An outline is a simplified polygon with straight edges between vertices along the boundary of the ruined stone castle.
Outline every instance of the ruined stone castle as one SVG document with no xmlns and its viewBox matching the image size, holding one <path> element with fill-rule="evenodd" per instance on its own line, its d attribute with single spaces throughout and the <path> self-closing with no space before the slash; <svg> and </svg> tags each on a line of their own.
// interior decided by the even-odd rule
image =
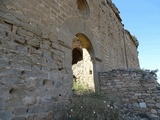
<svg viewBox="0 0 160 120">
<path fill-rule="evenodd" d="M 121 68 L 139 68 L 138 53 L 137 51 L 138 43 L 132 36 L 129 31 L 125 30 L 118 10 L 111 0 L 0 0 L 0 115 L 2 120 L 18 120 L 39 118 L 46 115 L 48 118 L 56 115 L 61 107 L 66 105 L 72 96 L 72 91 L 73 79 L 81 83 L 85 83 L 90 89 L 94 89 L 96 91 L 101 90 L 98 73 L 104 71 Z"/>
</svg>

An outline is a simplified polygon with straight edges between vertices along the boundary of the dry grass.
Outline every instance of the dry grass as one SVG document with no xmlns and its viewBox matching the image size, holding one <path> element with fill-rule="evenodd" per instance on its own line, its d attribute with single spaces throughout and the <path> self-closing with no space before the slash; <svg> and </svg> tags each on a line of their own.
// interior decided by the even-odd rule
<svg viewBox="0 0 160 120">
<path fill-rule="evenodd" d="M 65 117 L 64 119 L 67 120 L 121 120 L 121 118 L 120 113 L 118 109 L 113 107 L 112 104 L 112 103 L 106 95 L 99 93 L 95 93 L 81 86 L 76 86 L 75 89 L 74 96 L 72 100 L 71 99 L 71 104 L 69 108 L 66 112 Z"/>
</svg>

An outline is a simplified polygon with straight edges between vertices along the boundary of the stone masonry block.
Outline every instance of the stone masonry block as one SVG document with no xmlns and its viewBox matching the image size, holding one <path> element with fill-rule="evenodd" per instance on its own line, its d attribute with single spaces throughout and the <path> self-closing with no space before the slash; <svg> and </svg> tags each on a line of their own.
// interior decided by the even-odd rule
<svg viewBox="0 0 160 120">
<path fill-rule="evenodd" d="M 4 108 L 7 109 L 17 108 L 18 107 L 23 105 L 23 103 L 21 99 L 19 98 L 21 98 L 21 94 L 15 94 L 17 95 L 13 94 L 15 95 L 13 96 L 17 98 L 10 98 L 7 100 L 5 102 Z"/>
<path fill-rule="evenodd" d="M 57 103 L 56 102 L 52 103 L 54 102 L 50 103 L 52 102 L 43 102 L 42 104 L 45 108 L 45 112 L 54 111 L 55 108 L 57 108 Z"/>
<path fill-rule="evenodd" d="M 7 12 L 8 10 L 6 6 L 2 5 L 1 5 L 0 10 L 4 12 Z M 1 0 L 0 3 L 3 4 L 4 1 L 5 3 L 5 0 Z"/>
<path fill-rule="evenodd" d="M 30 36 L 28 37 L 33 37 L 33 33 L 25 30 L 20 27 L 17 29 L 17 34 L 19 34 L 21 36 L 26 36 L 24 37 Z"/>
<path fill-rule="evenodd" d="M 42 31 L 42 37 L 48 39 L 49 39 L 51 32 L 47 27 L 42 25 L 38 24 L 38 28 Z"/>
<path fill-rule="evenodd" d="M 60 49 L 60 45 L 58 43 L 52 42 L 51 45 L 52 48 L 55 49 L 59 50 Z"/>
<path fill-rule="evenodd" d="M 3 22 L 5 21 L 1 22 L 0 20 L 0 31 L 6 31 L 4 30 L 10 31 L 10 26 L 8 26 L 8 25 Z"/>
<path fill-rule="evenodd" d="M 156 107 L 159 108 L 160 108 L 160 103 L 156 103 Z"/>
<path fill-rule="evenodd" d="M 20 54 L 27 54 L 28 52 L 28 47 L 21 44 L 18 44 L 16 47 L 16 51 L 19 51 Z"/>
<path fill-rule="evenodd" d="M 0 99 L 0 110 L 4 109 L 4 103 L 3 99 Z"/>
<path fill-rule="evenodd" d="M 54 119 L 52 115 L 51 119 L 50 116 L 45 113 L 42 113 L 34 115 L 34 120 L 46 120 L 49 119 L 47 120 Z"/>
<path fill-rule="evenodd" d="M 10 120 L 26 120 L 26 117 L 15 117 Z"/>
<path fill-rule="evenodd" d="M 15 116 L 19 116 L 22 115 L 20 116 L 24 115 L 23 116 L 27 115 L 28 109 L 27 107 L 18 107 L 20 108 L 15 108 L 14 110 L 14 114 Z"/>
<path fill-rule="evenodd" d="M 41 113 L 45 112 L 45 108 L 41 106 L 32 106 L 28 108 L 28 114 L 34 114 Z"/>
<path fill-rule="evenodd" d="M 142 102 L 138 104 L 141 106 L 139 107 L 143 108 L 147 108 L 147 106 L 145 102 Z"/>
<path fill-rule="evenodd" d="M 4 98 L 9 98 L 9 91 L 11 87 L 7 85 L 7 87 L 5 87 L 5 81 L 0 80 L 2 81 L 1 82 L 0 87 L 0 93 L 1 105 L 3 106 L 5 104 L 2 104 L 4 101 L 3 102 Z M 0 79 L 1 79 L 3 78 L 0 77 Z"/>
<path fill-rule="evenodd" d="M 8 59 L 4 59 L 0 58 L 0 67 L 8 67 L 9 65 L 9 60 Z"/>
<path fill-rule="evenodd" d="M 31 38 L 33 39 L 29 39 L 26 41 L 28 45 L 30 45 L 38 49 L 40 46 L 40 41 L 35 38 Z"/>
<path fill-rule="evenodd" d="M 44 49 L 49 50 L 51 45 L 51 42 L 46 40 L 42 40 L 44 41 L 40 44 L 40 48 Z"/>
<path fill-rule="evenodd" d="M 20 20 L 19 20 L 15 17 L 12 15 L 5 14 L 1 17 L 5 19 L 5 22 L 16 25 L 16 26 L 20 26 Z"/>
<path fill-rule="evenodd" d="M 5 31 L 1 31 L 0 29 L 0 39 L 4 38 L 2 39 L 6 38 L 6 36 L 7 32 Z"/>
<path fill-rule="evenodd" d="M 13 15 L 13 16 L 20 20 L 25 22 L 29 22 L 30 20 L 27 16 L 26 18 L 26 14 L 25 16 L 22 12 L 19 12 L 14 10 L 10 10 L 7 12 Z"/>
<path fill-rule="evenodd" d="M 26 41 L 24 37 L 22 36 L 16 36 L 14 41 L 21 44 L 25 44 Z"/>
<path fill-rule="evenodd" d="M 19 5 L 22 6 L 22 7 L 27 9 L 30 8 L 30 4 L 27 3 L 29 2 L 23 1 L 19 1 Z"/>
<path fill-rule="evenodd" d="M 35 78 L 48 79 L 48 73 L 44 72 L 40 71 L 42 72 L 34 71 L 24 71 L 23 77 L 30 78 Z"/>
<path fill-rule="evenodd" d="M 12 111 L 7 110 L 5 111 L 0 111 L 0 119 L 5 120 L 10 120 L 12 117 Z"/>
<path fill-rule="evenodd" d="M 23 69 L 19 69 L 13 68 L 14 69 L 8 68 L 4 69 L 1 70 L 3 70 L 2 73 L 0 68 L 0 74 L 4 76 L 7 75 L 15 75 L 19 76 L 22 75 Z"/>
<path fill-rule="evenodd" d="M 27 23 L 21 22 L 20 23 L 23 29 L 24 28 L 26 30 L 27 30 L 39 36 L 40 36 L 42 32 L 40 32 L 42 31 L 38 29 L 37 26 L 31 24 L 31 25 Z"/>
<path fill-rule="evenodd" d="M 34 120 L 34 115 L 30 115 L 26 117 L 26 120 Z"/>
<path fill-rule="evenodd" d="M 45 95 L 44 98 L 43 96 L 41 100 L 45 102 L 52 102 L 53 100 L 53 96 L 51 95 Z"/>
<path fill-rule="evenodd" d="M 26 2 L 34 7 L 37 5 L 37 1 L 33 0 L 29 0 Z"/>
<path fill-rule="evenodd" d="M 14 68 L 20 69 L 24 69 L 25 71 L 25 69 L 30 70 L 31 68 L 31 63 L 27 62 L 13 61 L 9 62 L 12 64 L 10 66 Z"/>
</svg>

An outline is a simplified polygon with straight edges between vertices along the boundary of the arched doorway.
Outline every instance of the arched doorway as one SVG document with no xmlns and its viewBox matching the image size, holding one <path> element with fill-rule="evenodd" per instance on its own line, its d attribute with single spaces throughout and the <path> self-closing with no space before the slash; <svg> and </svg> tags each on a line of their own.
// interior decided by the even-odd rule
<svg viewBox="0 0 160 120">
<path fill-rule="evenodd" d="M 61 46 L 62 51 L 64 51 L 65 56 L 63 60 L 64 62 L 64 69 L 67 69 L 68 81 L 66 81 L 68 86 L 67 85 L 65 89 L 69 92 L 67 93 L 72 93 L 73 79 L 72 60 L 72 53 L 73 49 L 72 45 L 73 41 L 73 38 L 77 37 L 81 41 L 81 45 L 88 51 L 92 59 L 93 67 L 93 71 L 95 91 L 99 91 L 100 89 L 98 76 L 98 72 L 101 71 L 102 71 L 103 66 L 102 64 L 102 60 L 101 49 L 100 49 L 96 35 L 94 34 L 89 26 L 83 18 L 77 17 L 71 17 L 67 19 L 66 19 L 64 23 L 61 26 L 58 35 L 58 41 Z M 85 41 L 87 42 L 82 42 Z M 77 34 L 78 33 L 80 34 Z"/>
<path fill-rule="evenodd" d="M 93 63 L 94 51 L 93 51 L 91 43 L 89 39 L 84 35 L 85 34 L 80 33 L 76 34 L 73 40 L 72 45 L 72 63 L 73 79 L 73 88 L 74 86 L 74 85 L 82 87 L 84 89 L 91 91 L 95 91 L 94 78 L 94 74 L 93 70 L 94 68 Z M 73 89 L 75 89 L 74 87 Z"/>
</svg>

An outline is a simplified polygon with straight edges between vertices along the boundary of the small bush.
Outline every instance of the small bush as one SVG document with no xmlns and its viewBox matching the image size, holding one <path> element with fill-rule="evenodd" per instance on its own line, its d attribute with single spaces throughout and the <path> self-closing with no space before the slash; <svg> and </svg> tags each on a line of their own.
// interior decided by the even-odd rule
<svg viewBox="0 0 160 120">
<path fill-rule="evenodd" d="M 142 78 L 143 76 L 143 79 L 152 77 L 152 76 L 156 79 L 154 80 L 158 80 L 157 77 L 157 73 L 159 70 L 158 69 L 154 70 L 143 69 L 139 70 L 137 70 L 143 74 Z"/>
<path fill-rule="evenodd" d="M 120 111 L 112 106 L 111 106 L 110 102 L 106 100 L 107 97 L 105 95 L 97 93 L 91 93 L 89 94 L 88 94 L 77 96 L 72 99 L 71 104 L 69 108 L 66 112 L 65 120 L 121 120 Z"/>
<path fill-rule="evenodd" d="M 82 95 L 87 93 L 88 94 L 93 92 L 93 90 L 90 90 L 87 85 L 88 84 L 82 84 L 84 85 L 80 84 L 77 84 L 74 80 L 73 83 L 73 87 L 72 88 L 74 95 Z"/>
</svg>

